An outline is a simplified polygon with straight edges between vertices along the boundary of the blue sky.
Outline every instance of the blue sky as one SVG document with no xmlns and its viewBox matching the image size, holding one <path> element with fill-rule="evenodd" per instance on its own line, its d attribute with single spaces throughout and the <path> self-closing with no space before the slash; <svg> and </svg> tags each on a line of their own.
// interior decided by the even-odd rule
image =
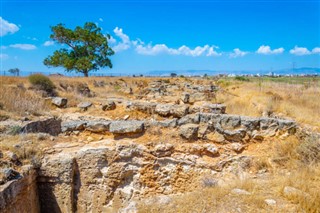
<svg viewBox="0 0 320 213">
<path fill-rule="evenodd" d="M 103 69 L 110 73 L 142 73 L 153 70 L 191 70 L 189 69 L 226 71 L 239 70 L 274 70 L 291 68 L 293 63 L 298 67 L 320 67 L 320 1 L 311 1 L 307 0 L 293 1 L 250 0 L 242 1 L 216 1 L 212 0 L 188 1 L 177 0 L 173 1 L 149 0 L 132 1 L 126 0 L 113 1 L 101 0 L 90 1 L 60 0 L 51 1 L 29 0 L 1 0 L 1 56 L 1 71 L 17 67 L 23 71 L 31 71 L 54 72 L 64 70 L 57 68 L 48 68 L 42 64 L 43 59 L 61 46 L 50 41 L 50 27 L 63 22 L 69 29 L 81 25 L 88 21 L 97 23 L 102 29 L 103 34 L 109 33 L 112 37 L 110 44 L 116 51 L 115 55 L 111 57 L 114 66 L 112 70 Z"/>
</svg>

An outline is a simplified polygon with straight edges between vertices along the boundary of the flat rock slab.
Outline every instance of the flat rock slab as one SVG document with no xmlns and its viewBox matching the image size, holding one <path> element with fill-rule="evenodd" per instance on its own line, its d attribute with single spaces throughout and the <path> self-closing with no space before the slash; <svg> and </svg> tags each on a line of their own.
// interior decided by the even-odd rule
<svg viewBox="0 0 320 213">
<path fill-rule="evenodd" d="M 144 131 L 144 123 L 143 121 L 131 120 L 129 121 L 114 121 L 110 123 L 109 131 L 112 133 L 117 134 L 127 134 L 136 133 L 140 133 Z"/>
</svg>

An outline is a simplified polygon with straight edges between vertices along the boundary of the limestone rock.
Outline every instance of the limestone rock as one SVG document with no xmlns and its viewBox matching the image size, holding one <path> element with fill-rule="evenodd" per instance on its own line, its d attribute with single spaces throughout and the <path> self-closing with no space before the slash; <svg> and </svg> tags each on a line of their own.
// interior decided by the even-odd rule
<svg viewBox="0 0 320 213">
<path fill-rule="evenodd" d="M 68 101 L 67 98 L 55 97 L 52 99 L 52 104 L 56 106 L 61 108 L 66 107 Z"/>
<path fill-rule="evenodd" d="M 198 134 L 199 126 L 195 124 L 188 124 L 181 126 L 179 130 L 180 136 L 188 140 L 196 140 L 198 136 Z"/>
<path fill-rule="evenodd" d="M 110 132 L 116 134 L 125 134 L 136 133 L 140 133 L 144 131 L 144 122 L 142 121 L 135 120 L 132 120 L 128 121 L 112 121 L 110 124 Z"/>
<path fill-rule="evenodd" d="M 59 135 L 57 134 L 61 133 L 61 120 L 53 118 L 49 118 L 44 120 L 34 121 L 27 124 L 21 129 L 22 132 L 27 133 L 39 133 L 37 132 L 47 133 L 54 136 Z"/>
<path fill-rule="evenodd" d="M 245 190 L 237 188 L 233 189 L 231 191 L 232 194 L 243 195 L 251 195 L 251 193 Z"/>
<path fill-rule="evenodd" d="M 191 114 L 181 117 L 178 121 L 178 125 L 180 126 L 186 124 L 198 124 L 200 121 L 200 114 L 196 113 L 198 114 Z"/>
<path fill-rule="evenodd" d="M 92 103 L 90 102 L 82 102 L 78 104 L 77 107 L 84 111 L 85 111 L 90 107 L 92 106 Z"/>
<path fill-rule="evenodd" d="M 61 123 L 61 130 L 62 132 L 66 132 L 79 131 L 84 130 L 87 122 L 83 121 L 65 121 Z"/>
<path fill-rule="evenodd" d="M 155 112 L 160 115 L 164 117 L 166 117 L 170 116 L 170 114 L 172 106 L 171 104 L 158 104 L 155 109 Z"/>
<path fill-rule="evenodd" d="M 266 199 L 264 200 L 267 205 L 270 206 L 275 206 L 277 202 L 273 199 Z"/>
<path fill-rule="evenodd" d="M 111 101 L 108 101 L 102 105 L 102 110 L 105 111 L 112 110 L 116 109 L 116 105 L 115 102 L 110 100 Z"/>
<path fill-rule="evenodd" d="M 87 123 L 86 124 L 86 130 L 97 133 L 102 133 L 108 131 L 109 131 L 109 127 L 111 122 L 109 121 L 91 121 Z"/>
</svg>

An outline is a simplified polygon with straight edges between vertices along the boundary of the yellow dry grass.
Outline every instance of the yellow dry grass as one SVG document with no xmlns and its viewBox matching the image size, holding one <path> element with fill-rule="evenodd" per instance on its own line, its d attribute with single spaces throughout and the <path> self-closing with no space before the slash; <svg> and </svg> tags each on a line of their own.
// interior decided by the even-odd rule
<svg viewBox="0 0 320 213">
<path fill-rule="evenodd" d="M 297 122 L 315 127 L 315 130 L 320 130 L 320 88 L 317 84 L 306 87 L 305 85 L 299 84 L 292 84 L 276 82 L 266 82 L 262 83 L 252 82 L 240 82 L 229 81 L 222 91 L 219 91 L 215 101 L 225 103 L 227 107 L 227 113 L 232 114 L 237 114 L 253 116 L 261 116 L 264 114 L 274 114 L 280 117 L 288 117 L 296 120 Z"/>
</svg>

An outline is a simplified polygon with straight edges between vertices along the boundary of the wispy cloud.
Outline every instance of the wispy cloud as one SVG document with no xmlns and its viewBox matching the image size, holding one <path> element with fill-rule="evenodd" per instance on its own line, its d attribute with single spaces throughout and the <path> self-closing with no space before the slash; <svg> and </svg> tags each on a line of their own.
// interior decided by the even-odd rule
<svg viewBox="0 0 320 213">
<path fill-rule="evenodd" d="M 310 55 L 311 53 L 307 48 L 303 47 L 301 47 L 295 46 L 294 48 L 290 50 L 290 53 L 294 55 L 300 56 L 305 55 Z"/>
<path fill-rule="evenodd" d="M 263 46 L 260 46 L 258 50 L 257 49 L 256 53 L 261 54 L 267 55 L 276 54 L 280 54 L 284 52 L 284 48 L 280 47 L 282 48 L 273 49 L 273 51 L 270 46 L 266 45 L 261 45 Z"/>
<path fill-rule="evenodd" d="M 101 18 L 98 19 L 100 20 L 98 21 L 103 22 L 103 19 Z"/>
<path fill-rule="evenodd" d="M 313 47 L 312 53 L 315 54 L 316 54 L 320 53 L 320 47 L 315 47 L 314 49 Z"/>
<path fill-rule="evenodd" d="M 248 54 L 249 52 L 242 51 L 238 48 L 233 49 L 233 52 L 228 55 L 232 58 L 242 57 Z"/>
<path fill-rule="evenodd" d="M 6 35 L 8 34 L 12 34 L 18 31 L 19 29 L 20 28 L 16 25 L 12 23 L 10 23 L 6 20 L 1 17 L 0 18 L 0 35 L 1 37 Z"/>
<path fill-rule="evenodd" d="M 11 44 L 13 45 L 9 45 L 9 47 L 20 49 L 25 50 L 32 50 L 36 49 L 36 46 L 31 44 Z"/>
<path fill-rule="evenodd" d="M 9 58 L 10 57 L 6 54 L 2 54 L 2 52 L 0 55 L 0 59 L 3 60 L 5 60 Z"/>
<path fill-rule="evenodd" d="M 195 57 L 200 56 L 220 56 L 221 54 L 216 51 L 219 47 L 212 45 L 213 46 L 206 45 L 202 46 L 198 46 L 194 48 L 191 48 L 185 45 L 183 45 L 178 48 L 171 48 L 164 44 L 157 44 L 153 45 L 151 42 L 147 44 L 139 39 L 134 40 L 130 40 L 129 36 L 123 32 L 123 28 L 116 27 L 114 30 L 115 35 L 120 39 L 119 43 L 115 38 L 111 37 L 109 40 L 110 44 L 114 44 L 113 49 L 116 53 L 117 52 L 123 51 L 133 47 L 138 54 L 145 55 L 156 55 L 160 54 L 179 55 L 191 56 Z"/>
<path fill-rule="evenodd" d="M 122 28 L 120 28 L 116 27 L 113 31 L 117 37 L 119 37 L 121 40 L 121 42 L 120 42 L 113 47 L 113 50 L 116 52 L 118 52 L 129 49 L 131 45 L 131 43 L 130 39 L 128 35 L 124 34 Z"/>
<path fill-rule="evenodd" d="M 48 41 L 44 42 L 43 46 L 53 46 L 54 45 L 54 41 Z"/>
</svg>

